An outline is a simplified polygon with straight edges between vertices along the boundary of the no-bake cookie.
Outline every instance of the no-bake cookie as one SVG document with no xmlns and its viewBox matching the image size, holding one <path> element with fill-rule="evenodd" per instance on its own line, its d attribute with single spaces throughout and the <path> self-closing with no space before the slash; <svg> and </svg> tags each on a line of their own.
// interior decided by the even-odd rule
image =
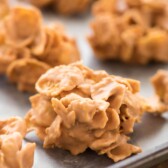
<svg viewBox="0 0 168 168">
<path fill-rule="evenodd" d="M 64 64 L 68 64 L 76 61 L 80 59 L 79 54 L 75 40 L 66 35 L 63 28 L 61 24 L 57 24 L 50 26 L 44 26 L 42 22 L 42 17 L 40 12 L 35 8 L 14 7 L 10 9 L 9 13 L 0 22 L 0 74 L 6 74 L 11 82 L 16 83 L 18 86 L 19 90 L 24 91 L 35 92 L 34 85 L 35 83 L 40 76 L 50 68 L 54 66 Z"/>
<path fill-rule="evenodd" d="M 89 37 L 89 41 L 94 51 L 95 55 L 99 58 L 103 60 L 112 60 L 121 61 L 126 63 L 130 63 L 147 64 L 152 61 L 159 62 L 168 63 L 168 47 L 167 49 L 168 41 L 168 32 L 167 34 L 168 26 L 168 2 L 164 0 L 157 1 L 155 0 L 140 0 L 136 1 L 132 0 L 98 0 L 93 6 L 93 15 L 95 16 L 91 24 L 92 33 Z"/>
<path fill-rule="evenodd" d="M 34 143 L 27 143 L 23 148 L 22 145 L 22 141 L 24 136 L 25 136 L 27 129 L 25 121 L 18 117 L 13 117 L 6 120 L 0 120 L 0 167 L 3 168 L 32 168 L 34 159 L 34 155 L 35 145 Z"/>
<path fill-rule="evenodd" d="M 70 151 L 74 155 L 82 153 L 88 148 L 89 148 L 95 151 L 99 154 L 107 154 L 109 158 L 116 162 L 134 154 L 141 152 L 140 147 L 133 145 L 127 141 L 130 139 L 129 134 L 133 132 L 133 127 L 136 122 L 139 122 L 144 111 L 144 100 L 138 95 L 140 84 L 139 82 L 135 80 L 122 78 L 117 76 L 112 76 L 103 71 L 94 71 L 84 66 L 80 63 L 75 63 L 67 66 L 62 65 L 51 69 L 41 76 L 39 80 L 37 81 L 36 86 L 38 93 L 30 98 L 32 106 L 31 110 L 27 114 L 25 118 L 29 130 L 34 129 L 40 139 L 44 142 L 43 144 L 44 148 L 48 148 L 59 147 Z"/>
</svg>

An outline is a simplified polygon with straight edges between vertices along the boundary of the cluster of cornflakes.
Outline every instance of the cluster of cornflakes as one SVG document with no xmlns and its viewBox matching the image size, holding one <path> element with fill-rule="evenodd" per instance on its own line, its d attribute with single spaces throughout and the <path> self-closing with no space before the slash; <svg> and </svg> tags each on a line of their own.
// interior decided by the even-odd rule
<svg viewBox="0 0 168 168">
<path fill-rule="evenodd" d="M 28 2 L 29 2 L 34 5 L 41 8 L 42 7 L 50 7 L 54 8 L 55 11 L 62 14 L 69 15 L 81 13 L 86 11 L 89 7 L 92 1 L 95 1 L 93 0 L 24 0 Z"/>
<path fill-rule="evenodd" d="M 25 119 L 29 129 L 34 129 L 39 137 L 44 143 L 44 148 L 57 147 L 69 150 L 74 155 L 82 153 L 88 148 L 89 148 L 95 151 L 99 154 L 107 154 L 109 158 L 110 158 L 116 162 L 125 158 L 133 154 L 141 152 L 140 148 L 127 142 L 130 138 L 126 135 L 133 132 L 133 127 L 135 123 L 140 121 L 141 116 L 144 111 L 142 98 L 137 93 L 139 90 L 139 82 L 134 80 L 122 78 L 115 76 L 111 76 L 104 71 L 94 71 L 84 66 L 80 63 L 75 63 L 67 66 L 62 65 L 51 69 L 41 76 L 39 80 L 37 81 L 36 86 L 38 93 L 30 98 L 32 108 L 27 114 Z"/>
<path fill-rule="evenodd" d="M 11 8 L 7 16 L 1 20 L 0 25 L 0 74 L 6 74 L 11 82 L 16 83 L 18 86 L 19 90 L 24 91 L 35 92 L 34 85 L 38 78 L 50 68 L 54 66 L 64 64 L 68 64 L 79 60 L 79 53 L 76 44 L 75 40 L 68 37 L 65 33 L 61 25 L 57 24 L 52 26 L 45 27 L 42 23 L 42 17 L 40 12 L 36 8 L 32 8 L 14 7 L 16 8 Z"/>
<path fill-rule="evenodd" d="M 168 32 L 167 34 L 168 26 L 168 1 L 162 0 L 158 1 L 154 0 L 99 0 L 94 4 L 93 9 L 93 14 L 96 16 L 91 25 L 93 32 L 89 37 L 89 41 L 97 57 L 103 60 L 114 60 L 121 61 L 127 63 L 131 63 L 146 64 L 152 61 L 161 62 L 168 62 Z"/>
<path fill-rule="evenodd" d="M 25 121 L 18 117 L 14 117 L 7 120 L 0 121 L 0 167 L 3 168 L 32 168 L 34 159 L 34 155 L 35 145 L 34 143 L 29 143 L 25 145 L 27 146 L 22 147 L 22 141 L 24 136 L 25 136 L 27 129 Z"/>
</svg>

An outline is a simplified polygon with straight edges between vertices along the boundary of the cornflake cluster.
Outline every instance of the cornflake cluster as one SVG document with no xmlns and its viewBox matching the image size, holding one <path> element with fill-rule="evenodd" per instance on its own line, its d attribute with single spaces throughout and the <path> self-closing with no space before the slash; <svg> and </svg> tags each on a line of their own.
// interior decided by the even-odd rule
<svg viewBox="0 0 168 168">
<path fill-rule="evenodd" d="M 42 17 L 40 12 L 36 8 L 32 8 L 14 7 L 16 8 L 11 8 L 7 16 L 2 19 L 0 23 L 0 74 L 6 74 L 10 81 L 17 84 L 19 90 L 24 91 L 34 92 L 35 91 L 34 87 L 35 83 L 41 74 L 45 73 L 48 69 L 54 66 L 64 64 L 68 64 L 79 60 L 79 53 L 74 39 L 72 39 L 66 35 L 61 25 L 57 24 L 47 27 L 42 24 Z"/>
<path fill-rule="evenodd" d="M 32 106 L 31 110 L 27 114 L 25 118 L 29 130 L 34 129 L 39 137 L 44 143 L 44 148 L 51 148 L 56 147 L 68 150 L 74 155 L 82 153 L 88 148 L 92 149 L 101 155 L 103 154 L 107 154 L 109 158 L 116 162 L 134 154 L 141 152 L 140 148 L 129 143 L 128 142 L 129 139 L 128 134 L 133 132 L 133 127 L 136 122 L 139 122 L 144 110 L 143 105 L 144 101 L 142 99 L 137 93 L 139 90 L 139 82 L 134 80 L 122 78 L 117 76 L 111 76 L 104 71 L 94 71 L 84 66 L 79 62 L 66 66 L 62 65 L 51 69 L 41 76 L 39 80 L 37 81 L 36 86 L 38 93 L 30 98 Z"/>
<path fill-rule="evenodd" d="M 88 9 L 90 5 L 93 0 L 24 0 L 31 3 L 36 6 L 41 8 L 42 7 L 50 7 L 54 8 L 56 12 L 66 15 L 71 15 L 80 13 L 84 12 Z"/>
<path fill-rule="evenodd" d="M 152 82 L 154 86 L 156 94 L 159 96 L 160 100 L 161 101 L 166 104 L 168 105 L 168 71 L 164 70 L 159 70 L 152 78 Z"/>
<path fill-rule="evenodd" d="M 152 61 L 159 62 L 168 62 L 168 32 L 167 34 L 168 26 L 168 1 L 164 0 L 103 0 L 99 0 L 94 4 L 93 9 L 93 14 L 95 15 L 95 19 L 92 21 L 91 25 L 93 32 L 89 37 L 89 41 L 97 57 L 103 60 L 107 60 L 108 59 L 120 61 L 127 63 L 131 63 L 146 64 Z"/>
<path fill-rule="evenodd" d="M 0 123 L 0 167 L 3 168 L 32 168 L 34 159 L 34 155 L 35 145 L 34 143 L 29 143 L 25 145 L 27 146 L 22 147 L 22 142 L 23 138 L 25 135 L 27 130 L 25 121 L 18 117 L 13 117 L 7 120 L 1 120 Z"/>
</svg>

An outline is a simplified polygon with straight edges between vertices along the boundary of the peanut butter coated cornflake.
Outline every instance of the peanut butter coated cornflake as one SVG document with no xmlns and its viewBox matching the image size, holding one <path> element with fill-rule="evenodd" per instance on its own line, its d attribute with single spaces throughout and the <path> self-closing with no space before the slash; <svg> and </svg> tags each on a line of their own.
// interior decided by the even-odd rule
<svg viewBox="0 0 168 168">
<path fill-rule="evenodd" d="M 42 7 L 46 7 L 51 6 L 49 7 L 54 7 L 55 11 L 62 14 L 67 15 L 71 15 L 85 12 L 89 7 L 91 3 L 94 0 L 24 0 L 36 6 L 41 8 Z"/>
<path fill-rule="evenodd" d="M 50 69 L 40 77 L 36 84 L 36 88 L 39 93 L 30 98 L 32 107 L 25 118 L 29 130 L 34 129 L 40 139 L 44 142 L 43 144 L 44 148 L 51 148 L 56 147 L 65 149 L 70 151 L 74 156 L 84 152 L 88 148 L 89 148 L 95 151 L 100 155 L 105 154 L 115 162 L 122 160 L 131 155 L 141 152 L 140 148 L 131 144 L 128 142 L 130 138 L 128 134 L 133 132 L 133 127 L 136 122 L 139 122 L 143 113 L 143 100 L 137 93 L 139 90 L 139 82 L 134 80 L 127 79 L 115 76 L 111 76 L 104 71 L 94 71 L 84 66 L 80 63 L 76 63 L 65 66 L 63 65 Z"/>
<path fill-rule="evenodd" d="M 17 117 L 14 117 L 7 120 L 1 120 L 0 123 L 0 167 L 3 168 L 32 168 L 34 159 L 34 155 L 35 145 L 34 143 L 29 143 L 25 145 L 27 146 L 22 147 L 22 140 L 26 133 L 26 124 L 21 118 Z"/>
<path fill-rule="evenodd" d="M 35 91 L 34 87 L 35 83 L 41 74 L 45 73 L 48 69 L 54 66 L 64 64 L 68 64 L 79 60 L 79 53 L 75 41 L 67 36 L 64 31 L 63 27 L 59 24 L 47 27 L 42 24 L 42 17 L 40 12 L 36 8 L 32 8 L 14 7 L 16 8 L 11 8 L 7 16 L 1 19 L 0 26 L 0 74 L 6 74 L 11 82 L 16 83 L 19 90 L 24 91 L 34 92 Z"/>
<path fill-rule="evenodd" d="M 126 63 L 130 63 L 147 64 L 152 61 L 159 62 L 168 62 L 168 47 L 167 49 L 168 41 L 168 32 L 167 34 L 168 26 L 168 2 L 165 0 L 135 0 L 100 0 L 94 3 L 93 9 L 93 13 L 95 17 L 91 24 L 92 29 L 92 33 L 89 37 L 89 41 L 97 57 L 103 60 L 114 60 L 121 61 Z"/>
</svg>

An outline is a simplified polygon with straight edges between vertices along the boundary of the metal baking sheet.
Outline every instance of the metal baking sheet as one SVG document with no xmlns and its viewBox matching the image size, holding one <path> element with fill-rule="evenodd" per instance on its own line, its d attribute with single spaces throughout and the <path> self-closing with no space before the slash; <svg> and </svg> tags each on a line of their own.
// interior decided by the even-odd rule
<svg viewBox="0 0 168 168">
<path fill-rule="evenodd" d="M 142 148 L 143 152 L 137 155 L 132 156 L 118 163 L 114 163 L 109 159 L 105 156 L 98 156 L 94 151 L 88 150 L 84 153 L 77 156 L 72 156 L 69 152 L 59 149 L 46 150 L 42 148 L 42 143 L 38 139 L 34 133 L 32 133 L 26 136 L 25 142 L 36 142 L 37 144 L 35 155 L 34 165 L 33 168 L 103 168 L 107 167 L 112 168 L 122 168 L 145 167 L 146 168 L 151 166 L 168 158 L 168 113 L 163 116 L 154 116 L 147 114 L 143 116 L 142 123 L 136 125 L 134 131 L 132 135 L 132 143 L 138 145 Z M 105 62 L 101 62 L 95 58 L 93 53 L 87 42 L 86 36 L 90 31 L 88 26 L 91 18 L 88 14 L 80 17 L 71 18 L 71 17 L 59 17 L 55 15 L 50 12 L 44 12 L 44 21 L 47 24 L 57 21 L 61 21 L 65 26 L 68 33 L 76 38 L 82 55 L 83 63 L 91 68 L 96 69 L 105 69 L 108 73 L 125 77 L 133 78 L 141 81 L 141 94 L 144 96 L 149 97 L 153 95 L 153 90 L 150 84 L 149 78 L 159 69 L 168 69 L 168 65 L 160 64 L 151 64 L 147 66 L 134 66 L 126 65 L 119 63 Z M 19 116 L 24 117 L 24 116 L 30 107 L 29 98 L 30 94 L 22 93 L 17 91 L 16 87 L 11 84 L 7 81 L 5 77 L 0 76 L 0 118 L 7 118 L 11 116 Z M 13 6 L 17 3 L 13 0 L 9 0 Z"/>
</svg>

